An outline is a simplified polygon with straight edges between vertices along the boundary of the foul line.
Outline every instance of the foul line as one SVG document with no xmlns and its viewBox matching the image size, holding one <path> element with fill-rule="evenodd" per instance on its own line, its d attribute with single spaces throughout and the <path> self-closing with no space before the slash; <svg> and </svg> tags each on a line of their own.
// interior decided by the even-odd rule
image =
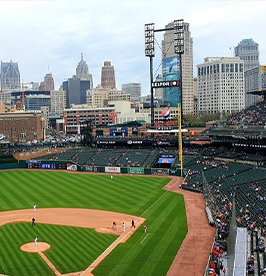
<svg viewBox="0 0 266 276">
<path fill-rule="evenodd" d="M 147 234 L 145 238 L 144 236 L 144 239 L 139 243 L 142 244 L 144 240 L 148 237 L 149 234 Z"/>
<path fill-rule="evenodd" d="M 41 257 L 51 269 L 55 274 L 55 275 L 59 275 L 57 276 L 61 275 L 61 274 L 51 262 L 43 253 L 44 252 L 38 252 L 38 253 Z"/>
<path fill-rule="evenodd" d="M 136 223 L 140 218 L 141 217 L 155 205 L 166 193 L 172 189 L 175 184 L 176 186 L 176 182 L 173 182 L 175 183 L 166 190 L 165 191 L 152 205 L 149 206 L 151 207 L 149 207 L 137 218 Z M 170 181 L 173 179 L 174 179 L 173 177 Z"/>
</svg>

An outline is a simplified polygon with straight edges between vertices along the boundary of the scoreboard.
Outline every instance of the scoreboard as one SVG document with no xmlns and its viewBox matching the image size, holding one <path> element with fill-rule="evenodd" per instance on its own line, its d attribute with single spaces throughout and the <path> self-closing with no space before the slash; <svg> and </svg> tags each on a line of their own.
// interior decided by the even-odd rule
<svg viewBox="0 0 266 276">
<path fill-rule="evenodd" d="M 66 170 L 67 168 L 67 164 L 63 164 L 47 163 L 27 163 L 27 168 L 38 169 L 50 169 L 54 170 L 52 169 Z"/>
</svg>

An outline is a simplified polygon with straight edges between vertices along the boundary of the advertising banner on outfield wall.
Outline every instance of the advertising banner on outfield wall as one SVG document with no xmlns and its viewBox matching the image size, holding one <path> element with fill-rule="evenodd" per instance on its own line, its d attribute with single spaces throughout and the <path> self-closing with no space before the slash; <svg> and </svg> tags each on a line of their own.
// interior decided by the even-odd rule
<svg viewBox="0 0 266 276">
<path fill-rule="evenodd" d="M 133 174 L 144 174 L 144 168 L 137 168 L 131 167 L 129 168 L 128 169 L 128 173 Z"/>
<path fill-rule="evenodd" d="M 67 170 L 76 171 L 77 171 L 77 165 L 73 164 L 67 164 Z"/>
<path fill-rule="evenodd" d="M 169 169 L 152 169 L 152 174 L 155 175 L 169 175 Z"/>
<path fill-rule="evenodd" d="M 105 172 L 112 173 L 120 173 L 121 172 L 120 167 L 105 167 Z"/>
<path fill-rule="evenodd" d="M 85 167 L 84 165 L 85 171 L 92 172 L 97 172 L 97 170 L 98 172 L 97 167 L 91 166 L 86 165 Z"/>
</svg>

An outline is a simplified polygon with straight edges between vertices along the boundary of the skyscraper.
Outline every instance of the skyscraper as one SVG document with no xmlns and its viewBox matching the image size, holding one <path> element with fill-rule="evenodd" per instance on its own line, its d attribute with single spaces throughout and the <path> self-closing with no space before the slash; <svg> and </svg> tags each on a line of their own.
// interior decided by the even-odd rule
<svg viewBox="0 0 266 276">
<path fill-rule="evenodd" d="M 76 75 L 73 75 L 73 77 L 68 79 L 68 81 L 63 82 L 63 88 L 66 92 L 66 103 L 67 107 L 70 107 L 72 103 L 73 104 L 85 104 L 86 102 L 86 91 L 91 89 L 93 88 L 92 79 L 92 75 L 88 73 L 90 72 L 86 63 L 83 59 L 83 54 L 81 54 L 81 59 L 77 66 L 76 71 Z"/>
<path fill-rule="evenodd" d="M 9 62 L 2 62 L 1 60 L 1 65 L 0 82 L 1 90 L 15 89 L 19 89 L 21 88 L 20 81 L 20 74 L 18 66 L 18 63 L 13 63 L 12 60 Z"/>
<path fill-rule="evenodd" d="M 162 88 L 156 88 L 155 91 L 155 97 L 159 99 L 163 100 L 164 96 L 164 89 Z M 155 79 L 155 81 L 163 81 L 163 79 L 162 75 L 158 74 Z"/>
<path fill-rule="evenodd" d="M 244 39 L 239 43 L 237 47 L 235 47 L 235 56 L 241 57 L 239 58 L 244 61 L 244 71 L 251 69 L 255 67 L 259 66 L 259 49 L 258 51 L 259 44 L 255 42 L 254 41 L 251 37 L 250 39 Z"/>
<path fill-rule="evenodd" d="M 115 73 L 114 66 L 111 65 L 111 61 L 105 61 L 104 64 L 103 68 L 102 66 L 101 77 L 101 86 L 104 88 L 109 88 L 114 89 L 116 88 Z"/>
<path fill-rule="evenodd" d="M 130 94 L 132 103 L 133 102 L 137 102 L 140 101 L 141 97 L 141 83 L 127 83 L 122 85 L 122 91 L 128 94 Z"/>
<path fill-rule="evenodd" d="M 197 79 L 198 85 L 198 109 L 200 114 L 207 113 L 218 113 L 222 114 L 229 113 L 234 113 L 239 111 L 245 107 L 244 82 L 244 61 L 237 57 L 209 57 L 204 59 L 204 63 L 197 65 L 198 71 L 198 75 Z"/>
<path fill-rule="evenodd" d="M 245 76 L 244 74 L 245 82 L 245 107 L 249 107 L 250 105 L 254 104 L 259 100 L 258 96 L 256 96 L 249 94 L 249 92 L 258 91 L 259 89 L 259 70 L 260 72 L 259 63 L 259 49 L 258 51 L 259 44 L 255 42 L 252 38 L 248 39 L 243 39 L 240 43 L 239 42 L 237 47 L 235 47 L 235 56 L 241 57 L 239 58 L 244 61 L 244 68 Z"/>
<path fill-rule="evenodd" d="M 189 28 L 189 23 L 184 23 L 184 53 L 182 56 L 182 106 L 183 114 L 190 114 L 194 113 L 193 86 L 193 40 Z M 180 79 L 180 62 L 179 57 L 175 54 L 174 49 L 174 30 L 170 30 L 165 32 L 163 41 L 162 41 L 163 75 L 163 80 L 169 80 L 168 78 Z M 179 88 L 164 88 L 164 102 L 170 102 L 170 106 L 177 106 L 177 100 L 178 92 Z M 174 22 L 171 22 L 164 27 L 169 28 L 174 27 Z"/>
<path fill-rule="evenodd" d="M 39 90 L 40 91 L 49 91 L 54 90 L 54 80 L 51 73 L 49 73 L 44 77 L 44 81 L 40 83 Z"/>
<path fill-rule="evenodd" d="M 93 85 L 92 76 L 93 75 L 89 74 L 89 69 L 86 63 L 83 58 L 83 54 L 81 52 L 81 59 L 77 66 L 76 71 L 76 77 L 80 79 L 81 80 L 86 80 L 90 81 L 90 85 L 91 85 L 90 89 L 93 89 Z"/>
</svg>

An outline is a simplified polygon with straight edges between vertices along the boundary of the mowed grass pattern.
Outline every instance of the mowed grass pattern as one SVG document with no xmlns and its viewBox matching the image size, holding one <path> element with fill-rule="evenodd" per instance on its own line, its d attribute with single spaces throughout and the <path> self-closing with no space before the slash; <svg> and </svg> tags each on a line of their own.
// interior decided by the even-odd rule
<svg viewBox="0 0 266 276">
<path fill-rule="evenodd" d="M 43 241 L 48 243 L 52 246 L 48 251 L 44 252 L 49 259 L 61 273 L 66 273 L 83 270 L 101 254 L 116 238 L 115 236 L 101 234 L 96 232 L 92 229 L 80 228 L 52 225 L 39 224 L 33 228 L 30 223 L 17 223 L 15 224 L 10 224 L 0 227 L 0 246 L 1 250 L 0 259 L 1 266 L 0 273 L 14 275 L 54 275 L 53 271 L 52 271 L 37 253 L 26 253 L 19 250 L 22 245 L 29 242 L 33 242 L 35 237 L 39 237 L 39 242 Z"/>
<path fill-rule="evenodd" d="M 0 172 L 0 211 L 31 208 L 35 202 L 38 208 L 61 207 L 86 208 L 115 211 L 139 216 L 144 212 L 143 216 L 148 220 L 144 223 L 148 226 L 148 236 L 144 233 L 143 228 L 138 229 L 136 233 L 124 244 L 119 245 L 93 272 L 97 275 L 165 275 L 171 264 L 187 232 L 184 202 L 182 196 L 170 192 L 166 192 L 161 188 L 170 180 L 166 178 L 158 178 L 134 176 L 115 175 L 112 181 L 108 175 L 71 174 L 66 172 L 28 171 L 16 171 Z M 54 248 L 49 250 L 45 253 L 60 272 L 70 272 L 69 268 L 79 271 L 91 263 L 89 256 L 95 257 L 94 252 L 103 252 L 103 247 L 110 243 L 113 237 L 106 235 L 100 236 L 112 238 L 100 238 L 106 242 L 102 244 L 91 237 L 94 230 L 60 226 L 44 225 L 38 225 L 41 231 L 48 229 L 45 239 L 50 241 L 55 236 L 59 237 L 53 239 Z M 8 225 L 0 228 L 4 233 L 7 244 L 11 243 L 13 249 L 14 258 L 20 259 L 16 254 L 21 254 L 16 246 L 12 244 L 14 239 L 7 237 L 12 237 L 12 229 L 17 225 Z M 30 264 L 35 267 L 42 270 L 43 264 L 41 259 L 36 266 L 37 257 L 35 263 L 28 261 L 12 263 L 13 271 L 26 271 Z M 1 249 L 0 268 L 5 267 L 10 251 Z M 81 240 L 83 243 L 80 249 L 71 250 L 72 246 Z M 63 254 L 60 255 L 62 240 L 69 240 L 68 245 L 64 245 Z M 18 224 L 19 227 L 27 227 L 28 224 Z M 60 238 L 60 232 L 64 233 L 64 239 Z M 85 239 L 83 230 L 87 231 Z M 87 244 L 87 240 L 94 241 Z M 27 242 L 33 241 L 31 237 Z M 96 250 L 99 243 L 99 251 Z M 46 267 L 47 275 L 50 275 Z M 31 275 L 26 273 L 21 275 Z M 87 249 L 88 253 L 84 254 Z M 28 253 L 23 254 L 35 255 Z M 152 208 L 148 209 L 152 204 Z"/>
</svg>

